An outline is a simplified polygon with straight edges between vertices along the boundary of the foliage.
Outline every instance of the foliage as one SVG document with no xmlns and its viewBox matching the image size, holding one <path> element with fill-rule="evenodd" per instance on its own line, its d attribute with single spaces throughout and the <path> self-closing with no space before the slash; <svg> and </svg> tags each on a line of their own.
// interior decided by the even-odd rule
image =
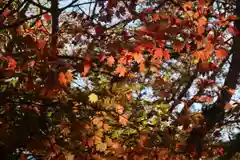
<svg viewBox="0 0 240 160">
<path fill-rule="evenodd" d="M 239 70 L 236 71 L 238 58 L 233 47 L 238 45 L 238 27 L 238 13 L 234 13 L 234 5 L 239 8 L 238 4 L 232 5 L 233 1 L 223 2 L 208 0 L 189 1 L 185 0 L 156 0 L 152 1 L 142 0 L 115 0 L 82 2 L 74 0 L 67 5 L 61 8 L 55 0 L 44 2 L 13 0 L 0 2 L 0 26 L 1 34 L 0 45 L 1 49 L 0 60 L 0 115 L 0 151 L 2 159 L 26 159 L 30 155 L 42 159 L 94 159 L 98 160 L 111 159 L 133 159 L 137 160 L 150 159 L 165 160 L 163 159 L 181 160 L 205 158 L 233 157 L 239 150 L 229 151 L 230 146 L 239 147 L 230 141 L 226 143 L 220 139 L 224 129 L 238 123 L 238 101 L 230 99 L 235 92 Z M 201 105 L 201 111 L 192 109 L 197 103 Z M 221 77 L 225 79 L 224 85 L 218 81 Z M 226 69 L 226 64 L 230 62 L 230 70 Z M 234 82 L 230 81 L 233 76 Z M 152 90 L 152 94 L 147 93 Z"/>
</svg>

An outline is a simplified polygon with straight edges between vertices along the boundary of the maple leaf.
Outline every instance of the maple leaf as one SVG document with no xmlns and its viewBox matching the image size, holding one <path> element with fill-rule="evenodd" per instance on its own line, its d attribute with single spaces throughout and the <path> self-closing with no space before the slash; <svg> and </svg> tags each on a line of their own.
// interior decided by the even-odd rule
<svg viewBox="0 0 240 160">
<path fill-rule="evenodd" d="M 71 83 L 73 79 L 73 75 L 72 72 L 67 71 L 65 74 L 66 79 L 68 83 Z"/>
<path fill-rule="evenodd" d="M 160 48 L 156 48 L 154 53 L 154 57 L 159 58 L 161 59 L 163 55 L 163 50 Z"/>
<path fill-rule="evenodd" d="M 141 62 L 139 65 L 139 70 L 140 72 L 144 72 L 145 70 L 145 66 L 144 62 Z"/>
<path fill-rule="evenodd" d="M 227 56 L 228 55 L 228 51 L 225 49 L 219 49 L 215 51 L 217 58 L 221 60 Z"/>
<path fill-rule="evenodd" d="M 106 151 L 107 147 L 107 144 L 105 143 L 100 143 L 96 145 L 96 150 L 102 152 Z"/>
<path fill-rule="evenodd" d="M 207 24 L 207 18 L 205 16 L 201 16 L 203 17 L 199 18 L 198 23 L 199 21 L 199 25 L 203 26 Z"/>
<path fill-rule="evenodd" d="M 152 17 L 155 22 L 159 20 L 160 19 L 160 15 L 158 13 L 154 13 L 153 15 L 152 13 Z"/>
<path fill-rule="evenodd" d="M 143 59 L 143 57 L 141 53 L 134 53 L 133 55 L 134 59 L 137 63 L 141 63 Z"/>
<path fill-rule="evenodd" d="M 111 56 L 107 58 L 107 62 L 108 66 L 112 67 L 112 66 L 115 62 L 115 60 L 113 56 Z"/>
<path fill-rule="evenodd" d="M 93 145 L 93 139 L 91 138 L 89 139 L 88 139 L 87 143 L 88 147 L 92 147 Z"/>
<path fill-rule="evenodd" d="M 103 126 L 104 131 L 108 131 L 111 127 L 106 123 L 104 123 Z"/>
<path fill-rule="evenodd" d="M 109 136 L 105 136 L 105 140 L 107 144 L 107 146 L 112 146 L 112 140 Z"/>
<path fill-rule="evenodd" d="M 233 108 L 233 106 L 229 103 L 227 103 L 224 107 L 225 110 L 229 110 Z"/>
<path fill-rule="evenodd" d="M 5 58 L 7 58 L 8 64 L 8 69 L 14 70 L 16 67 L 17 63 L 12 57 L 8 56 Z"/>
<path fill-rule="evenodd" d="M 6 8 L 2 14 L 3 16 L 7 17 L 11 11 L 10 9 Z"/>
<path fill-rule="evenodd" d="M 92 103 L 96 103 L 98 101 L 98 97 L 95 93 L 91 93 L 88 97 L 90 102 Z"/>
<path fill-rule="evenodd" d="M 47 13 L 43 15 L 44 19 L 47 21 L 51 21 L 52 20 L 52 16 Z"/>
<path fill-rule="evenodd" d="M 175 52 L 181 52 L 183 49 L 185 44 L 183 43 L 185 42 L 182 42 L 178 40 L 173 43 L 173 48 Z"/>
<path fill-rule="evenodd" d="M 164 55 L 165 60 L 170 60 L 170 55 L 168 50 L 166 48 L 163 52 L 163 57 Z"/>
<path fill-rule="evenodd" d="M 123 125 L 126 125 L 128 122 L 128 116 L 126 115 L 120 115 L 119 118 L 119 123 Z"/>
<path fill-rule="evenodd" d="M 44 40 L 37 40 L 37 45 L 38 49 L 43 49 L 45 47 L 46 43 L 46 41 Z"/>
<path fill-rule="evenodd" d="M 84 60 L 83 65 L 83 70 L 82 75 L 85 76 L 86 76 L 89 71 L 90 71 L 92 63 L 91 62 L 89 59 L 90 58 L 88 58 Z"/>
<path fill-rule="evenodd" d="M 117 67 L 115 71 L 116 74 L 119 74 L 119 77 L 124 77 L 127 71 L 126 67 L 125 67 L 122 65 L 121 65 Z"/>
<path fill-rule="evenodd" d="M 228 88 L 227 90 L 230 94 L 234 95 L 232 94 L 235 94 L 235 90 L 230 88 Z"/>
<path fill-rule="evenodd" d="M 98 57 L 99 57 L 100 62 L 104 61 L 105 57 L 104 53 L 100 53 Z"/>
<path fill-rule="evenodd" d="M 67 86 L 67 80 L 64 73 L 62 72 L 60 72 L 58 78 L 59 81 L 61 85 L 66 86 Z"/>
<path fill-rule="evenodd" d="M 115 110 L 118 114 L 122 114 L 124 110 L 124 107 L 122 105 L 118 104 L 115 105 Z"/>
</svg>

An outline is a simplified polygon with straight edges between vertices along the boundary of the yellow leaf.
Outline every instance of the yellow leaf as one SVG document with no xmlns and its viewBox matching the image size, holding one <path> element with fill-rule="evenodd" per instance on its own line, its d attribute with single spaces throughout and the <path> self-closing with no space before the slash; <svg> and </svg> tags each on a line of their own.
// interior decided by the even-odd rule
<svg viewBox="0 0 240 160">
<path fill-rule="evenodd" d="M 108 136 L 106 136 L 105 139 L 107 146 L 112 146 L 112 139 Z"/>
<path fill-rule="evenodd" d="M 92 103 L 96 103 L 98 100 L 98 96 L 96 94 L 92 93 L 87 97 L 89 97 L 89 101 Z"/>
<path fill-rule="evenodd" d="M 106 151 L 107 147 L 107 144 L 105 143 L 100 143 L 96 145 L 96 150 L 102 152 Z"/>
</svg>

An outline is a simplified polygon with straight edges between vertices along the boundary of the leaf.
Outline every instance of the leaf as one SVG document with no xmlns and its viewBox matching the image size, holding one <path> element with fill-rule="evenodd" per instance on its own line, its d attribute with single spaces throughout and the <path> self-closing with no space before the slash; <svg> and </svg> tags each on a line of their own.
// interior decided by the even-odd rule
<svg viewBox="0 0 240 160">
<path fill-rule="evenodd" d="M 227 103 L 224 107 L 225 110 L 229 110 L 233 108 L 233 106 L 229 103 Z"/>
<path fill-rule="evenodd" d="M 37 40 L 37 48 L 39 49 L 43 49 L 45 47 L 46 43 L 46 41 L 44 40 Z"/>
<path fill-rule="evenodd" d="M 228 91 L 228 92 L 233 95 L 235 94 L 235 90 L 230 88 L 226 90 Z"/>
<path fill-rule="evenodd" d="M 144 72 L 145 70 L 145 66 L 144 62 L 141 62 L 139 65 L 139 70 L 140 72 Z"/>
<path fill-rule="evenodd" d="M 44 19 L 47 21 L 51 21 L 52 20 L 52 16 L 47 13 L 43 15 Z"/>
<path fill-rule="evenodd" d="M 109 130 L 111 127 L 106 123 L 104 123 L 103 126 L 104 131 L 109 131 Z"/>
<path fill-rule="evenodd" d="M 134 59 L 137 63 L 141 63 L 143 59 L 143 58 L 142 54 L 138 53 L 134 53 L 133 55 Z"/>
<path fill-rule="evenodd" d="M 185 43 L 180 41 L 178 40 L 174 42 L 173 47 L 174 51 L 177 52 L 181 52 L 183 49 L 185 44 L 183 44 Z"/>
<path fill-rule="evenodd" d="M 106 151 L 107 147 L 107 144 L 105 143 L 100 143 L 96 145 L 96 150 L 102 152 Z"/>
<path fill-rule="evenodd" d="M 65 74 L 65 76 L 67 80 L 68 83 L 71 83 L 73 79 L 73 75 L 72 72 L 67 71 Z"/>
<path fill-rule="evenodd" d="M 112 140 L 109 136 L 105 136 L 105 139 L 107 146 L 112 146 Z"/>
<path fill-rule="evenodd" d="M 226 56 L 227 58 L 228 52 L 226 49 L 219 49 L 215 51 L 217 58 L 221 60 L 225 58 Z"/>
<path fill-rule="evenodd" d="M 118 114 L 122 114 L 124 110 L 124 107 L 122 105 L 118 104 L 115 105 L 115 110 Z"/>
<path fill-rule="evenodd" d="M 203 17 L 199 18 L 198 23 L 199 21 L 199 25 L 203 26 L 207 24 L 207 18 L 205 16 L 201 16 Z"/>
<path fill-rule="evenodd" d="M 91 93 L 88 97 L 90 102 L 92 103 L 96 103 L 98 101 L 98 97 L 95 93 Z"/>
<path fill-rule="evenodd" d="M 115 62 L 115 60 L 113 56 L 111 56 L 107 58 L 107 62 L 108 66 L 112 67 L 112 66 Z"/>
<path fill-rule="evenodd" d="M 128 116 L 126 115 L 120 115 L 119 118 L 119 123 L 123 125 L 126 125 L 128 122 Z"/>
<path fill-rule="evenodd" d="M 92 63 L 91 62 L 88 58 L 84 60 L 83 65 L 83 70 L 82 75 L 85 76 L 86 76 L 89 71 L 90 71 Z"/>
<path fill-rule="evenodd" d="M 66 86 L 67 86 L 67 80 L 63 72 L 60 72 L 58 78 L 59 81 L 61 85 Z"/>
<path fill-rule="evenodd" d="M 154 13 L 153 12 L 152 17 L 155 22 L 159 20 L 160 19 L 160 15 L 158 13 Z"/>
<path fill-rule="evenodd" d="M 88 147 L 92 147 L 93 145 L 93 139 L 91 138 L 89 139 L 88 139 L 87 143 Z"/>
<path fill-rule="evenodd" d="M 120 75 L 118 76 L 120 77 L 124 77 L 127 71 L 126 67 L 122 66 L 124 65 L 120 65 L 116 68 L 115 73 Z"/>
<path fill-rule="evenodd" d="M 163 55 L 163 50 L 160 48 L 156 48 L 154 53 L 154 57 L 159 58 L 161 59 Z"/>
<path fill-rule="evenodd" d="M 3 16 L 7 17 L 11 11 L 10 9 L 6 8 L 2 14 Z"/>
</svg>

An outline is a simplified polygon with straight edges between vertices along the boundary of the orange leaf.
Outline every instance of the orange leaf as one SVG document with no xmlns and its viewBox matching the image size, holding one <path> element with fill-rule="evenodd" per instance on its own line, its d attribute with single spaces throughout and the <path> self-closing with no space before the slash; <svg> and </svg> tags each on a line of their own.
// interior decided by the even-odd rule
<svg viewBox="0 0 240 160">
<path fill-rule="evenodd" d="M 207 18 L 205 16 L 201 16 L 203 17 L 199 18 L 198 23 L 199 21 L 199 25 L 203 25 L 202 26 L 207 24 Z"/>
<path fill-rule="evenodd" d="M 112 67 L 112 66 L 115 62 L 115 60 L 113 56 L 111 56 L 107 58 L 107 62 L 108 66 Z"/>
<path fill-rule="evenodd" d="M 104 131 L 108 131 L 110 128 L 110 126 L 108 124 L 104 123 L 103 126 Z"/>
<path fill-rule="evenodd" d="M 71 83 L 73 79 L 73 74 L 71 72 L 67 71 L 65 74 L 65 76 L 67 80 L 68 83 Z"/>
<path fill-rule="evenodd" d="M 224 49 L 219 49 L 215 51 L 217 58 L 221 60 L 227 56 L 228 55 L 228 51 Z"/>
<path fill-rule="evenodd" d="M 160 15 L 156 13 L 154 13 L 153 15 L 152 13 L 152 17 L 155 22 L 160 19 Z"/>
<path fill-rule="evenodd" d="M 235 94 L 235 90 L 230 88 L 227 90 L 230 94 L 234 95 L 232 94 Z"/>
<path fill-rule="evenodd" d="M 126 115 L 123 115 L 119 116 L 119 123 L 123 125 L 126 125 L 128 122 L 128 116 Z"/>
<path fill-rule="evenodd" d="M 227 103 L 224 107 L 225 110 L 229 110 L 233 108 L 233 106 L 231 104 Z"/>
<path fill-rule="evenodd" d="M 191 2 L 186 2 L 183 6 L 183 7 L 185 11 L 190 10 L 192 9 L 193 5 L 193 3 Z"/>
<path fill-rule="evenodd" d="M 198 35 L 199 33 L 200 35 L 204 33 L 205 31 L 205 27 L 201 25 L 198 25 L 197 28 Z"/>
<path fill-rule="evenodd" d="M 122 105 L 118 104 L 116 104 L 115 109 L 118 114 L 122 114 L 124 110 L 124 107 Z"/>
<path fill-rule="evenodd" d="M 144 72 L 145 70 L 145 66 L 144 62 L 141 62 L 139 65 L 139 70 L 140 72 Z"/>
<path fill-rule="evenodd" d="M 142 62 L 143 58 L 142 54 L 138 53 L 134 53 L 133 56 L 134 60 L 138 63 Z"/>
<path fill-rule="evenodd" d="M 119 74 L 120 77 L 124 77 L 127 71 L 127 69 L 122 65 L 121 65 L 117 67 L 115 71 L 116 74 Z"/>
<path fill-rule="evenodd" d="M 61 85 L 66 86 L 67 86 L 67 81 L 65 76 L 63 72 L 60 72 L 58 78 L 59 81 Z"/>
</svg>

